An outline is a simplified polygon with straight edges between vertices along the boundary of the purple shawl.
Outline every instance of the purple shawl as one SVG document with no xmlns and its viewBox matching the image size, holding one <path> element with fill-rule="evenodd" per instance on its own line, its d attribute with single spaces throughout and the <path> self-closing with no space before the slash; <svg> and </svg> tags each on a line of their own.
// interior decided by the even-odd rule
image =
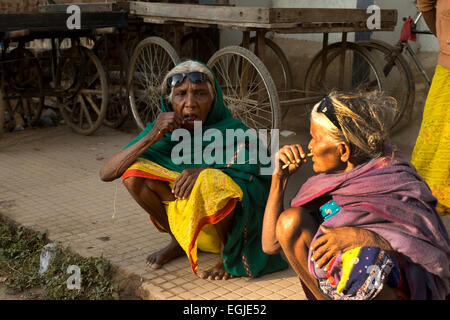
<svg viewBox="0 0 450 320">
<path fill-rule="evenodd" d="M 345 173 L 333 174 L 322 173 L 308 179 L 291 202 L 292 207 L 303 206 L 323 196 L 330 196 L 341 208 L 339 213 L 325 221 L 323 225 L 330 228 L 343 227 L 360 227 L 374 232 L 380 235 L 389 242 L 393 249 L 403 254 L 406 258 L 405 273 L 412 299 L 445 299 L 450 291 L 450 241 L 444 225 L 435 209 L 437 201 L 426 183 L 418 174 L 413 166 L 399 155 L 392 153 L 389 157 L 385 156 L 362 164 Z M 324 271 L 318 270 L 311 263 L 310 272 L 318 278 L 324 277 Z M 322 234 L 320 227 L 313 240 Z M 312 254 L 310 249 L 309 258 Z"/>
</svg>

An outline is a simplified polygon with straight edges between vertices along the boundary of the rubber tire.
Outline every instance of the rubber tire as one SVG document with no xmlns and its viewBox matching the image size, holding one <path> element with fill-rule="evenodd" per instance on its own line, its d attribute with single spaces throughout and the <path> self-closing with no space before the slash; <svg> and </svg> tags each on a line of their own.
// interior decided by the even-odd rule
<svg viewBox="0 0 450 320">
<path fill-rule="evenodd" d="M 70 117 L 63 111 L 61 106 L 59 100 L 58 101 L 59 108 L 62 115 L 65 121 L 70 128 L 76 132 L 83 135 L 90 135 L 94 133 L 102 124 L 104 120 L 106 114 L 108 102 L 109 94 L 109 90 L 106 74 L 104 69 L 98 57 L 94 53 L 93 51 L 83 46 L 79 46 L 81 50 L 86 56 L 89 60 L 92 60 L 99 74 L 100 81 L 101 85 L 102 96 L 102 100 L 100 108 L 100 113 L 97 119 L 94 123 L 93 126 L 87 129 L 83 129 L 78 126 L 72 122 Z M 60 72 L 59 70 L 56 83 L 59 83 L 59 78 Z M 78 93 L 73 96 L 75 100 L 78 94 Z M 60 65 L 58 68 L 60 70 L 62 61 L 60 61 Z M 77 92 L 84 88 L 79 87 Z"/>
<path fill-rule="evenodd" d="M 133 78 L 137 61 L 140 51 L 144 48 L 150 45 L 157 45 L 163 48 L 166 53 L 168 54 L 174 65 L 178 64 L 180 60 L 175 50 L 170 43 L 163 39 L 159 37 L 149 37 L 144 39 L 137 45 L 135 50 L 130 61 L 130 67 L 128 71 L 127 84 L 128 91 L 129 95 L 130 106 L 132 113 L 134 119 L 137 125 L 141 130 L 145 130 L 146 124 L 142 120 L 137 109 L 134 98 L 134 90 L 131 85 Z M 154 107 L 159 108 L 155 114 L 155 115 L 159 114 L 159 110 L 160 106 L 158 105 Z"/>
</svg>

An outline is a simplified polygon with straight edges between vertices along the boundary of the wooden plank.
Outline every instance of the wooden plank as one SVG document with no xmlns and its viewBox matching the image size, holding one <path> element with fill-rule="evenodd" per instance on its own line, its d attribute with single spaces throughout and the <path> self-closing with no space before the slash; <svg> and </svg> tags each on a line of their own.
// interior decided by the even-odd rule
<svg viewBox="0 0 450 320">
<path fill-rule="evenodd" d="M 187 22 L 183 25 L 187 27 L 198 28 L 216 28 L 217 26 L 216 24 L 206 23 L 193 23 Z"/>
<path fill-rule="evenodd" d="M 201 28 L 217 27 L 221 29 L 232 29 L 242 31 L 255 31 L 259 29 L 264 29 L 273 31 L 277 33 L 293 34 L 298 33 L 338 33 L 343 32 L 394 31 L 395 27 L 395 24 L 389 23 L 382 23 L 380 29 L 370 30 L 367 28 L 365 23 L 293 23 L 258 24 L 254 23 L 241 23 L 218 21 L 204 21 L 192 19 L 165 18 L 145 16 L 137 16 L 137 18 L 141 19 L 145 22 L 159 24 L 174 24 L 181 23 L 187 26 L 191 26 Z"/>
<path fill-rule="evenodd" d="M 146 23 L 160 24 L 164 24 L 170 22 L 166 19 L 157 17 L 144 17 L 143 20 Z"/>
<path fill-rule="evenodd" d="M 302 22 L 303 23 L 309 22 L 314 23 L 324 22 L 329 23 L 346 23 L 363 22 L 365 23 L 371 14 L 367 13 L 365 9 L 352 9 L 330 8 L 270 8 L 270 23 Z M 380 13 L 381 21 L 386 22 L 390 22 L 397 23 L 397 10 L 389 9 L 382 9 Z"/>
<path fill-rule="evenodd" d="M 164 18 L 209 21 L 227 21 L 253 23 L 269 23 L 269 13 L 268 8 L 255 8 L 241 7 L 219 6 L 198 5 L 186 4 L 156 3 L 152 3 L 136 1 L 129 1 L 130 13 L 140 16 L 152 16 Z"/>
<path fill-rule="evenodd" d="M 309 22 L 314 23 L 345 23 L 366 22 L 371 14 L 367 13 L 365 9 L 344 9 L 314 8 L 277 8 L 216 6 L 185 4 L 157 3 L 153 3 L 134 1 L 129 1 L 130 13 L 144 17 L 158 17 L 173 20 L 194 22 L 199 21 L 220 23 L 218 22 L 235 23 L 240 25 L 243 23 L 247 26 L 254 24 L 256 28 L 266 24 L 303 23 Z M 396 23 L 397 19 L 397 11 L 384 9 L 381 12 L 381 21 Z"/>
<path fill-rule="evenodd" d="M 7 32 L 16 30 L 27 29 L 33 32 L 71 31 L 71 30 L 67 28 L 67 20 L 70 14 L 59 12 L 61 13 L 31 13 L 9 14 L 0 14 L 0 32 Z M 127 27 L 127 12 L 81 12 L 81 30 L 89 30 L 101 28 L 112 27 L 123 28 Z M 78 31 L 76 29 L 72 31 Z"/>
<path fill-rule="evenodd" d="M 6 32 L 5 35 L 5 39 L 12 39 L 25 37 L 29 35 L 30 33 L 31 32 L 27 29 L 21 29 L 23 30 L 18 30 Z"/>
<path fill-rule="evenodd" d="M 154 16 L 142 16 L 136 15 L 136 17 L 147 23 L 164 24 L 183 24 L 186 26 L 193 26 L 199 28 L 218 27 L 224 29 L 248 30 L 263 29 L 269 29 L 273 27 L 282 28 L 295 28 L 298 24 L 266 24 L 244 23 L 225 22 L 221 21 L 211 20 L 202 20 L 186 18 L 169 18 Z"/>
<path fill-rule="evenodd" d="M 112 3 L 99 2 L 97 3 L 66 3 L 60 4 L 38 5 L 38 12 L 44 12 L 42 13 L 51 12 L 66 12 L 68 6 L 72 5 L 76 5 L 80 8 L 81 12 L 106 12 L 119 11 L 123 10 L 128 11 L 128 2 Z"/>
<path fill-rule="evenodd" d="M 335 25 L 331 26 L 321 25 L 312 25 L 306 26 L 301 24 L 296 26 L 288 28 L 278 25 L 274 26 L 270 30 L 276 33 L 289 34 L 296 34 L 319 33 L 331 33 L 354 32 L 364 32 L 371 31 L 375 32 L 384 31 L 395 31 L 395 25 L 382 25 L 380 29 L 369 30 L 364 26 L 343 26 Z"/>
</svg>

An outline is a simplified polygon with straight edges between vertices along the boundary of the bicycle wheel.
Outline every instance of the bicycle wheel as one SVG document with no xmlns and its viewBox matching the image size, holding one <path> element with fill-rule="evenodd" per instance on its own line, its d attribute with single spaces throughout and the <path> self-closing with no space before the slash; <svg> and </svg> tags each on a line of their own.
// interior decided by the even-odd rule
<svg viewBox="0 0 450 320">
<path fill-rule="evenodd" d="M 128 114 L 128 96 L 126 86 L 126 80 L 128 64 L 128 59 L 126 51 L 117 37 L 113 35 L 101 36 L 96 42 L 94 49 L 105 69 L 108 81 L 110 97 L 105 118 L 103 122 L 106 126 L 113 128 L 119 128 L 124 122 Z"/>
<path fill-rule="evenodd" d="M 270 64 L 270 73 L 277 89 L 280 101 L 289 100 L 291 96 L 292 82 L 292 75 L 288 60 L 285 55 L 281 49 L 275 42 L 268 38 L 265 38 L 265 44 L 266 48 L 265 53 L 265 62 Z M 255 37 L 250 38 L 250 45 L 249 50 L 255 53 L 256 36 Z M 283 120 L 289 110 L 289 107 L 281 107 L 281 117 Z"/>
<path fill-rule="evenodd" d="M 414 78 L 408 63 L 399 51 L 397 54 L 395 47 L 385 42 L 378 40 L 372 40 L 368 41 L 357 42 L 367 49 L 380 66 L 386 80 L 386 85 L 384 91 L 387 95 L 394 97 L 397 101 L 397 108 L 391 130 L 398 129 L 403 119 L 408 121 L 409 117 L 403 118 L 406 116 L 411 116 L 415 98 L 415 85 Z"/>
<path fill-rule="evenodd" d="M 89 135 L 96 131 L 102 124 L 105 117 L 109 98 L 107 78 L 103 67 L 100 61 L 93 51 L 83 46 L 74 46 L 64 52 L 60 59 L 57 71 L 56 80 L 56 89 L 63 91 L 63 96 L 58 98 L 58 106 L 63 117 L 69 127 L 79 134 Z"/>
<path fill-rule="evenodd" d="M 348 42 L 346 45 L 344 65 L 341 64 L 342 59 L 341 41 L 328 46 L 327 51 L 326 64 L 322 71 L 323 59 L 321 51 L 314 57 L 306 73 L 305 82 L 305 92 L 306 96 L 317 96 L 322 97 L 329 93 L 332 89 L 343 90 L 378 90 L 382 91 L 385 87 L 385 79 L 376 61 L 366 49 L 354 43 Z M 314 105 L 306 105 L 306 112 L 309 113 Z"/>
<path fill-rule="evenodd" d="M 280 122 L 280 113 L 279 100 L 275 84 L 268 70 L 257 56 L 247 49 L 237 46 L 228 46 L 218 51 L 212 56 L 208 62 L 208 66 L 212 69 L 215 74 L 223 92 L 223 97 L 226 105 L 230 110 L 234 116 L 244 122 L 248 127 L 256 129 L 266 129 L 279 128 Z"/>
<path fill-rule="evenodd" d="M 5 96 L 5 110 L 8 115 L 5 119 L 6 120 L 5 127 L 8 130 L 13 130 L 16 125 L 31 126 L 35 125 L 39 119 L 44 105 L 44 97 L 42 92 L 43 86 L 43 76 L 38 60 L 30 50 L 23 48 L 16 48 L 9 52 L 6 56 L 4 64 L 5 80 L 4 94 Z"/>
<path fill-rule="evenodd" d="M 174 48 L 165 40 L 159 37 L 150 37 L 141 41 L 137 46 L 131 59 L 127 82 L 128 86 L 130 105 L 134 119 L 141 130 L 145 128 L 147 122 L 155 120 L 160 111 L 161 84 L 166 74 L 179 62 L 179 58 Z"/>
</svg>

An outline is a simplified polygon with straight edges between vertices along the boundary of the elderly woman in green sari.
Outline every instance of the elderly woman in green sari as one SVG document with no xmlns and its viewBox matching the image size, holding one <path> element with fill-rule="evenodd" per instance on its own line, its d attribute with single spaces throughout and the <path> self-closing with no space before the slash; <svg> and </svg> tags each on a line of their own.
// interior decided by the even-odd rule
<svg viewBox="0 0 450 320">
<path fill-rule="evenodd" d="M 227 142 L 225 130 L 249 130 L 242 122 L 234 118 L 224 103 L 221 89 L 211 70 L 199 62 L 188 60 L 176 66 L 167 74 L 162 85 L 161 112 L 155 121 L 148 123 L 146 128 L 121 151 L 112 157 L 100 171 L 102 181 L 112 181 L 121 177 L 126 187 L 135 200 L 148 214 L 158 230 L 170 234 L 172 240 L 166 247 L 147 256 L 147 264 L 153 268 L 159 268 L 173 259 L 184 254 L 188 256 L 193 272 L 197 274 L 197 248 L 203 251 L 218 253 L 222 256 L 216 266 L 199 274 L 200 278 L 217 279 L 227 279 L 234 276 L 246 276 L 255 277 L 286 268 L 288 264 L 278 255 L 268 255 L 263 252 L 261 246 L 262 221 L 270 184 L 270 176 L 260 176 L 260 164 L 232 163 L 226 159 L 225 149 L 231 148 L 235 157 L 240 151 L 249 156 L 249 149 L 235 142 L 235 136 Z M 213 129 L 223 135 L 221 159 L 208 164 L 201 156 L 211 142 L 194 136 L 195 126 L 200 124 L 203 132 Z M 188 152 L 180 156 L 173 152 L 178 143 L 176 129 L 189 131 Z M 200 161 L 196 150 L 201 152 Z"/>
</svg>

